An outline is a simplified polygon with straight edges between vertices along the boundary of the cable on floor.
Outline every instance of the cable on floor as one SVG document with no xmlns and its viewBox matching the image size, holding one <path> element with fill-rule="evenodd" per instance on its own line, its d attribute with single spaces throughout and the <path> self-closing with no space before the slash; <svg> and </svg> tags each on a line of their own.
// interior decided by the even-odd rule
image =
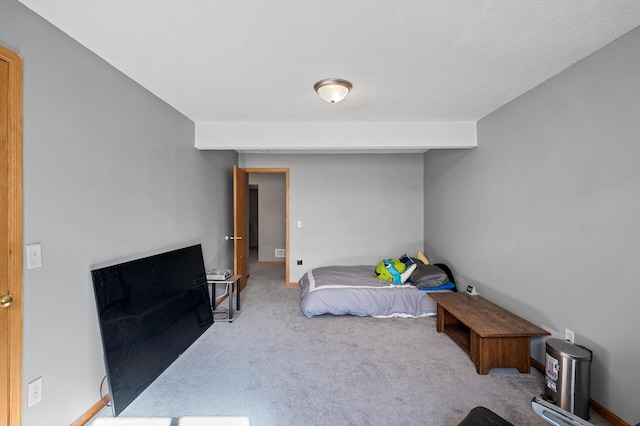
<svg viewBox="0 0 640 426">
<path fill-rule="evenodd" d="M 101 400 L 106 407 L 111 407 L 111 403 L 105 399 L 105 395 L 103 395 L 103 386 L 107 376 L 105 375 L 100 384 L 99 392 Z"/>
</svg>

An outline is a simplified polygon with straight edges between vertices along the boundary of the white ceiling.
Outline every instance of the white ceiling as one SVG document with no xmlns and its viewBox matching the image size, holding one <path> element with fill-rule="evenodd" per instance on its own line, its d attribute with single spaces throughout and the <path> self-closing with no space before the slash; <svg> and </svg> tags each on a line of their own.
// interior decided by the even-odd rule
<svg viewBox="0 0 640 426">
<path fill-rule="evenodd" d="M 366 0 L 269 0 L 223 1 L 215 0 L 19 0 L 196 123 L 196 145 L 202 148 L 262 149 L 268 146 L 243 141 L 258 139 L 264 131 L 279 141 L 289 125 L 309 126 L 306 134 L 311 137 L 321 125 L 333 128 L 335 137 L 347 123 L 368 138 L 376 134 L 369 123 L 393 123 L 396 134 L 402 135 L 404 123 L 422 123 L 442 122 L 451 124 L 448 134 L 457 134 L 457 123 L 473 123 L 632 29 L 640 25 L 640 0 L 407 0 L 398 2 Z M 342 103 L 328 105 L 313 90 L 314 82 L 329 77 L 348 79 L 354 88 Z M 323 148 L 321 137 L 307 145 L 304 130 L 293 140 L 283 142 L 281 148 Z M 417 143 L 398 141 L 395 147 L 438 146 L 436 138 L 427 136 Z M 256 133 L 247 133 L 242 125 L 251 123 Z M 456 142 L 446 141 L 440 146 L 458 146 Z M 395 145 L 382 143 L 378 148 L 389 148 Z"/>
</svg>

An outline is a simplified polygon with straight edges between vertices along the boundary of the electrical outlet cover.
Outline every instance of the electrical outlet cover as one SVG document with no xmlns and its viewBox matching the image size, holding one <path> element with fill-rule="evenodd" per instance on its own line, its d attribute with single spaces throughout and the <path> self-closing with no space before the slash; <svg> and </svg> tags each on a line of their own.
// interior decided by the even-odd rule
<svg viewBox="0 0 640 426">
<path fill-rule="evenodd" d="M 571 342 L 572 343 L 574 343 L 574 333 L 573 331 L 569 329 L 565 329 L 565 340 L 567 340 Z"/>
<path fill-rule="evenodd" d="M 40 243 L 35 243 L 27 245 L 27 268 L 30 269 L 38 268 L 42 266 L 42 262 L 41 245 Z"/>
<path fill-rule="evenodd" d="M 41 376 L 28 384 L 28 406 L 30 407 L 37 403 L 41 401 L 42 397 L 42 389 L 43 381 Z"/>
</svg>

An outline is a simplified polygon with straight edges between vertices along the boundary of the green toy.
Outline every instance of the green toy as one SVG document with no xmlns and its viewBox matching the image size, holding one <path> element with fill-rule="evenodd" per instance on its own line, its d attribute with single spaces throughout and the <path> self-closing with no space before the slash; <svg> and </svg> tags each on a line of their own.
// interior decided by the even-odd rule
<svg viewBox="0 0 640 426">
<path fill-rule="evenodd" d="M 376 267 L 375 273 L 378 279 L 394 282 L 392 283 L 396 284 L 402 284 L 402 279 L 401 275 L 406 269 L 406 265 L 397 259 L 385 259 L 380 261 Z"/>
</svg>

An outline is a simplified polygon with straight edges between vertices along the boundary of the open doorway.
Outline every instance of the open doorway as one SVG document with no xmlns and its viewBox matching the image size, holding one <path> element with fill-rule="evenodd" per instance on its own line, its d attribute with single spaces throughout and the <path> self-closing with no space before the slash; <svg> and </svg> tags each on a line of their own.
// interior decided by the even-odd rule
<svg viewBox="0 0 640 426">
<path fill-rule="evenodd" d="M 247 217 L 248 256 L 247 271 L 251 277 L 269 277 L 283 281 L 288 284 L 289 235 L 288 228 L 289 224 L 288 205 L 288 169 L 244 169 L 248 174 Z"/>
</svg>

